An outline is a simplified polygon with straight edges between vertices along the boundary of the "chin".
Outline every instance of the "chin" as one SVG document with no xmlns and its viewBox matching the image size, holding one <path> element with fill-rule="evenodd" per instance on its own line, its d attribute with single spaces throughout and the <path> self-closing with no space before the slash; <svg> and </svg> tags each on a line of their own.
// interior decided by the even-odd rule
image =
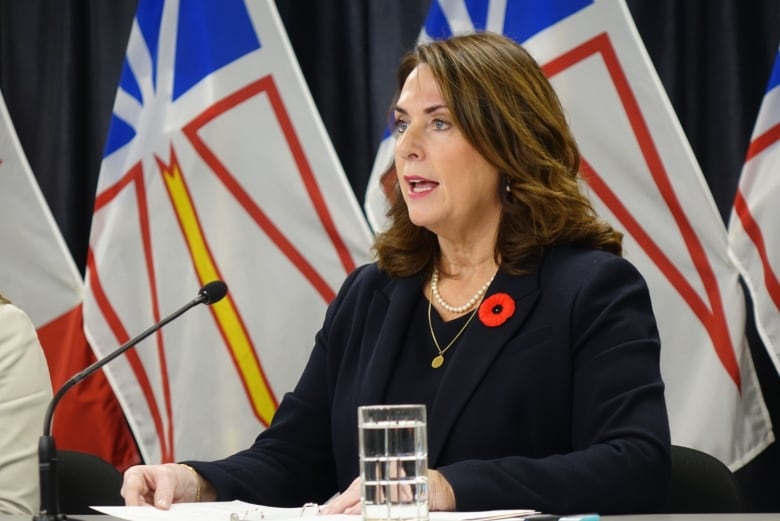
<svg viewBox="0 0 780 521">
<path fill-rule="evenodd" d="M 415 225 L 419 227 L 426 227 L 426 229 L 430 223 L 431 225 L 430 219 L 427 219 L 414 212 L 409 212 L 409 218 L 411 222 Z"/>
<path fill-rule="evenodd" d="M 446 222 L 446 217 L 435 211 L 431 213 L 431 208 L 422 208 L 418 205 L 416 208 L 414 204 L 410 206 L 407 202 L 407 210 L 410 221 L 417 226 L 426 228 L 435 233 L 435 229 L 440 224 Z"/>
</svg>

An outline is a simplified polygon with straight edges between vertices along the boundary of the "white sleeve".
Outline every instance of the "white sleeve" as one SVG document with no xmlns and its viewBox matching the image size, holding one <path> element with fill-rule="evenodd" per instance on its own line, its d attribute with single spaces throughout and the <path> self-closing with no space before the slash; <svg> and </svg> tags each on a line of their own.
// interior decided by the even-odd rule
<svg viewBox="0 0 780 521">
<path fill-rule="evenodd" d="M 42 433 L 45 412 L 52 395 L 51 383 L 47 364 L 34 327 L 25 313 L 11 304 L 0 304 L 0 513 L 15 514 L 33 514 L 39 509 L 38 463 L 37 448 L 39 438 Z"/>
</svg>

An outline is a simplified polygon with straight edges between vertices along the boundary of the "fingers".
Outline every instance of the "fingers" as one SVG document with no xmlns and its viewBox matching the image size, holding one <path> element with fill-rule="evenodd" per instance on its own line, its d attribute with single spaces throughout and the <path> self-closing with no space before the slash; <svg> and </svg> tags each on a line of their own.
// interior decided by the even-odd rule
<svg viewBox="0 0 780 521">
<path fill-rule="evenodd" d="M 165 464 L 163 465 L 139 465 L 131 467 L 124 473 L 123 482 L 120 492 L 127 506 L 137 506 L 150 505 L 167 510 L 174 501 L 191 501 L 195 498 L 188 498 L 176 491 L 186 489 L 187 480 L 194 480 L 187 470 L 176 464 Z"/>
<path fill-rule="evenodd" d="M 450 484 L 440 471 L 429 469 L 428 474 L 429 500 L 429 511 L 454 511 L 456 507 L 456 502 L 454 492 Z"/>
<path fill-rule="evenodd" d="M 360 493 L 360 481 L 357 477 L 346 490 L 331 500 L 319 510 L 321 514 L 357 514 L 361 513 Z"/>
<path fill-rule="evenodd" d="M 150 504 L 153 500 L 153 489 L 146 480 L 142 466 L 133 466 L 126 470 L 123 477 L 123 482 L 120 493 L 125 500 L 126 506 L 138 506 Z"/>
<path fill-rule="evenodd" d="M 177 498 L 175 493 L 179 482 L 177 472 L 177 465 L 166 464 L 161 466 L 158 472 L 155 472 L 155 479 L 156 485 L 153 498 L 155 507 L 165 510 L 170 508 L 170 505 L 174 502 L 174 498 L 181 500 L 187 500 L 183 498 Z M 185 476 L 186 479 L 192 476 Z"/>
</svg>

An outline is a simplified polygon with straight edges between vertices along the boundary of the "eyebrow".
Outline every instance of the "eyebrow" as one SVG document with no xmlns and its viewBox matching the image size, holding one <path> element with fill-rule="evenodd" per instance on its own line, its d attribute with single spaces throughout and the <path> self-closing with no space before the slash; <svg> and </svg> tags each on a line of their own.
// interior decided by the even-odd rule
<svg viewBox="0 0 780 521">
<path fill-rule="evenodd" d="M 440 105 L 435 105 L 424 109 L 424 113 L 429 114 L 437 111 L 441 109 L 450 110 L 447 106 L 443 104 L 438 104 Z M 403 114 L 408 115 L 408 111 L 397 105 L 393 107 L 393 111 L 399 112 Z"/>
</svg>

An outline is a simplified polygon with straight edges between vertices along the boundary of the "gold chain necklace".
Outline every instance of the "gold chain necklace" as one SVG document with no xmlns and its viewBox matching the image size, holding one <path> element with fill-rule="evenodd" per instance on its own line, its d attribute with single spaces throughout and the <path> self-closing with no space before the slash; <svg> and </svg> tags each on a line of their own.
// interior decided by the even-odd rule
<svg viewBox="0 0 780 521">
<path fill-rule="evenodd" d="M 431 298 L 429 299 L 428 312 L 428 322 L 431 335 L 435 346 L 439 354 L 433 358 L 431 364 L 432 368 L 437 369 L 444 363 L 444 354 L 449 348 L 453 346 L 456 341 L 461 335 L 477 313 L 478 308 L 475 308 L 471 313 L 468 319 L 464 325 L 450 342 L 443 348 L 441 348 L 434 331 L 432 323 L 431 314 L 433 295 L 433 291 L 431 291 Z"/>
</svg>

